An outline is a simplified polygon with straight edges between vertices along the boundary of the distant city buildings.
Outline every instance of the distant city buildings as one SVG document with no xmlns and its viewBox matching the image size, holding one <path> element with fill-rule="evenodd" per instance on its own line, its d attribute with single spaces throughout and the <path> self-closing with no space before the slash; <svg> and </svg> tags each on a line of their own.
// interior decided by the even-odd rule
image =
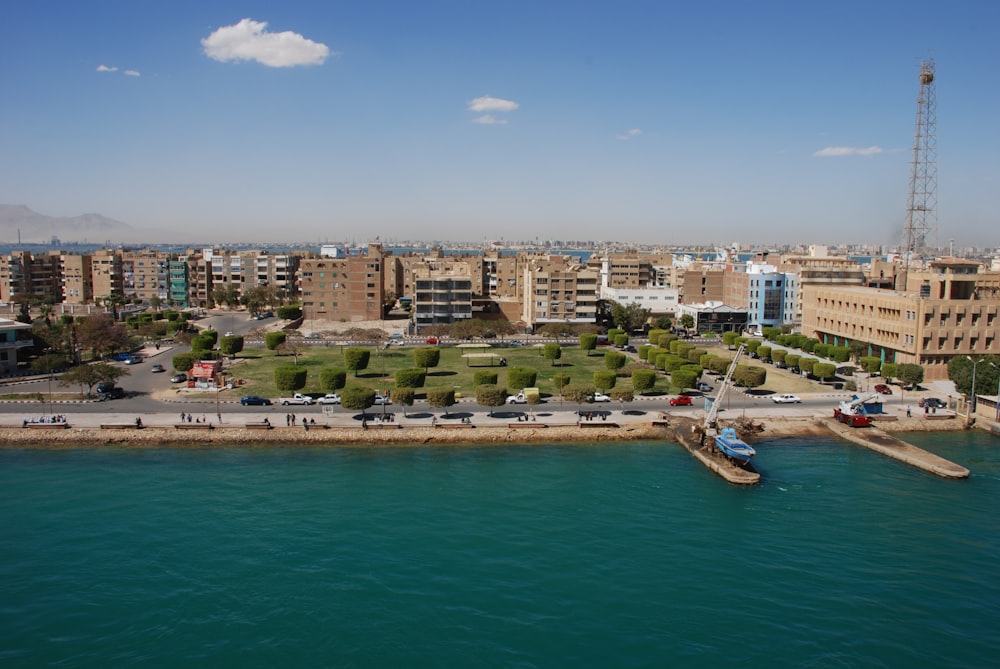
<svg viewBox="0 0 1000 669">
<path fill-rule="evenodd" d="M 268 250 L 211 248 L 168 251 L 153 249 L 102 249 L 80 253 L 52 250 L 35 253 L 19 250 L 0 255 L 0 299 L 11 316 L 19 303 L 47 303 L 68 311 L 128 304 L 182 308 L 206 308 L 224 304 L 235 305 L 257 288 L 267 287 L 278 301 L 301 303 L 305 321 L 334 330 L 341 324 L 380 320 L 395 304 L 412 305 L 410 328 L 415 332 L 472 318 L 506 319 L 529 331 L 550 323 L 593 324 L 599 319 L 604 301 L 647 308 L 650 318 L 691 316 L 700 332 L 760 331 L 779 326 L 837 345 L 863 342 L 868 352 L 888 362 L 912 362 L 924 366 L 927 379 L 945 378 L 947 362 L 956 356 L 998 354 L 998 308 L 1000 304 L 1000 262 L 944 258 L 904 269 L 899 258 L 834 256 L 826 246 L 736 256 L 736 248 L 720 253 L 670 252 L 621 248 L 570 253 L 547 248 L 434 249 L 391 251 L 374 242 L 366 246 L 324 245 L 319 252 L 303 249 L 277 253 Z"/>
</svg>

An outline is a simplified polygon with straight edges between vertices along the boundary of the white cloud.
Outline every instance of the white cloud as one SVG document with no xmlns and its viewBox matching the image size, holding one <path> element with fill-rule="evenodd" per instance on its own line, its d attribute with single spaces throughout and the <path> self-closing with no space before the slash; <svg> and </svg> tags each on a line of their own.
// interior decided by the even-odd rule
<svg viewBox="0 0 1000 669">
<path fill-rule="evenodd" d="M 504 125 L 509 122 L 505 119 L 498 119 L 491 115 L 487 114 L 476 118 L 472 120 L 473 123 L 482 124 L 493 124 Z"/>
<path fill-rule="evenodd" d="M 116 67 L 111 67 L 101 64 L 96 68 L 98 72 L 115 72 L 119 69 Z"/>
<path fill-rule="evenodd" d="M 634 128 L 629 130 L 625 133 L 617 135 L 616 138 L 620 140 L 625 141 L 642 134 L 642 129 Z"/>
<path fill-rule="evenodd" d="M 126 70 L 122 73 L 128 76 L 139 77 L 140 75 L 139 71 L 130 69 Z"/>
<path fill-rule="evenodd" d="M 496 98 L 487 95 L 471 100 L 467 105 L 468 110 L 474 112 L 509 112 L 519 109 L 519 104 L 513 101 Z"/>
<path fill-rule="evenodd" d="M 883 153 L 883 148 L 876 146 L 869 147 L 827 147 L 815 152 L 813 157 L 831 157 L 852 156 L 857 155 L 864 156 L 875 155 Z"/>
<path fill-rule="evenodd" d="M 245 60 L 252 60 L 270 67 L 290 67 L 300 65 L 313 65 L 322 64 L 331 53 L 326 45 L 312 41 L 299 34 L 289 31 L 274 33 L 266 31 L 267 23 L 245 18 L 236 24 L 219 28 L 201 41 L 205 53 L 208 57 L 221 62 L 237 62 Z"/>
</svg>

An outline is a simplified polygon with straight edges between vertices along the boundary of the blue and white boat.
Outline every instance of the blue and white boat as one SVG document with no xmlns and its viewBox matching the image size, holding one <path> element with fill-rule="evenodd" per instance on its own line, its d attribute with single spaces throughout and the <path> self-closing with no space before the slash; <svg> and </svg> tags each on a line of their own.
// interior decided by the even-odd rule
<svg viewBox="0 0 1000 669">
<path fill-rule="evenodd" d="M 752 447 L 738 437 L 735 428 L 731 427 L 723 427 L 720 433 L 715 436 L 715 444 L 719 451 L 726 455 L 743 464 L 748 464 L 750 460 L 756 453 Z"/>
</svg>

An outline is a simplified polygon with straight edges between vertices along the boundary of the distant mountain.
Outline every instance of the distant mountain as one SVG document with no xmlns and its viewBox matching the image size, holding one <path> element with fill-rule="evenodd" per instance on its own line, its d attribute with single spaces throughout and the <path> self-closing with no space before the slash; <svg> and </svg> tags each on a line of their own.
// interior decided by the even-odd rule
<svg viewBox="0 0 1000 669">
<path fill-rule="evenodd" d="M 115 240 L 120 237 L 133 235 L 136 231 L 128 224 L 96 214 L 89 213 L 71 217 L 53 217 L 38 213 L 23 205 L 0 205 L 0 241 L 11 243 L 17 241 L 20 231 L 20 241 L 24 243 L 48 243 L 54 236 L 62 241 L 71 242 Z"/>
</svg>

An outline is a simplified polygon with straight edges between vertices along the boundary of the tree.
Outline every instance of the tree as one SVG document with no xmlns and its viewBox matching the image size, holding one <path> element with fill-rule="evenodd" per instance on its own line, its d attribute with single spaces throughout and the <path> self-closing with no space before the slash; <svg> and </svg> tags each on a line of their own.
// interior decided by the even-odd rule
<svg viewBox="0 0 1000 669">
<path fill-rule="evenodd" d="M 562 394 L 564 387 L 570 383 L 571 377 L 567 374 L 561 373 L 557 373 L 553 375 L 552 380 L 553 384 L 558 391 Z"/>
<path fill-rule="evenodd" d="M 881 367 L 882 362 L 879 357 L 869 356 L 864 356 L 859 359 L 859 363 L 865 372 L 871 375 L 877 374 Z"/>
<path fill-rule="evenodd" d="M 125 327 L 115 322 L 109 314 L 102 313 L 88 315 L 77 327 L 77 335 L 79 343 L 83 348 L 92 350 L 94 357 L 101 357 L 128 349 L 130 345 L 130 337 Z"/>
<path fill-rule="evenodd" d="M 430 406 L 437 408 L 444 408 L 446 417 L 448 414 L 447 408 L 455 404 L 455 390 L 450 388 L 432 388 L 427 390 L 427 401 Z"/>
<path fill-rule="evenodd" d="M 412 388 L 407 388 L 395 387 L 392 392 L 392 397 L 393 401 L 403 406 L 403 415 L 406 416 L 406 407 L 412 407 L 415 399 L 415 390 Z"/>
<path fill-rule="evenodd" d="M 274 369 L 274 382 L 279 391 L 286 392 L 290 392 L 300 390 L 305 387 L 307 381 L 308 369 L 296 366 L 283 365 Z"/>
<path fill-rule="evenodd" d="M 366 409 L 374 405 L 375 397 L 375 391 L 369 388 L 354 386 L 343 389 L 341 396 L 341 407 L 351 410 L 361 410 L 364 418 Z"/>
<path fill-rule="evenodd" d="M 829 363 L 815 362 L 812 368 L 812 374 L 822 381 L 827 381 L 836 374 L 836 365 Z"/>
<path fill-rule="evenodd" d="M 998 367 L 1000 367 L 1000 355 L 976 356 L 975 383 L 975 395 L 994 394 L 998 386 Z M 955 383 L 956 390 L 960 393 L 970 397 L 973 393 L 972 382 L 974 363 L 964 356 L 955 356 L 948 363 L 947 367 L 949 379 Z"/>
<path fill-rule="evenodd" d="M 616 385 L 617 375 L 614 371 L 594 371 L 593 376 L 594 385 L 603 392 L 605 392 Z"/>
<path fill-rule="evenodd" d="M 323 368 L 320 372 L 319 377 L 321 389 L 328 394 L 336 391 L 345 387 L 347 375 L 346 370 L 338 368 Z"/>
<path fill-rule="evenodd" d="M 594 386 L 590 385 L 576 384 L 571 384 L 563 387 L 563 397 L 568 401 L 575 402 L 578 406 L 584 403 L 591 403 L 596 390 Z"/>
<path fill-rule="evenodd" d="M 595 350 L 597 344 L 598 336 L 593 333 L 583 333 L 579 335 L 579 345 L 580 349 L 587 352 L 588 358 L 591 351 Z"/>
<path fill-rule="evenodd" d="M 294 359 L 294 364 L 297 365 L 299 356 L 303 353 L 303 344 L 298 340 L 287 340 L 279 345 L 277 350 L 279 354 L 282 353 L 286 353 L 292 355 Z"/>
<path fill-rule="evenodd" d="M 395 375 L 395 383 L 398 388 L 420 388 L 424 386 L 426 377 L 426 371 L 421 368 L 411 368 L 407 369 L 398 370 Z"/>
<path fill-rule="evenodd" d="M 634 301 L 626 305 L 611 300 L 611 318 L 616 327 L 620 328 L 625 333 L 640 331 L 646 326 L 651 314 L 651 309 L 643 308 L 639 303 Z"/>
<path fill-rule="evenodd" d="M 194 363 L 200 359 L 200 357 L 197 353 L 192 351 L 174 355 L 172 359 L 172 366 L 175 371 L 187 373 L 193 367 Z"/>
<path fill-rule="evenodd" d="M 868 354 L 870 347 L 868 343 L 860 340 L 852 340 L 849 344 L 849 349 L 854 359 L 860 366 L 862 357 L 866 356 Z"/>
<path fill-rule="evenodd" d="M 224 355 L 231 357 L 235 357 L 238 353 L 242 351 L 244 347 L 244 336 L 223 336 L 220 342 L 220 352 Z"/>
<path fill-rule="evenodd" d="M 517 367 L 507 369 L 507 384 L 508 388 L 522 389 L 526 387 L 535 387 L 537 378 L 537 371 L 531 368 Z"/>
<path fill-rule="evenodd" d="M 625 354 L 617 351 L 608 351 L 605 353 L 604 360 L 606 369 L 613 372 L 616 372 L 622 368 L 626 363 L 628 359 Z"/>
<path fill-rule="evenodd" d="M 903 383 L 905 387 L 916 388 L 924 379 L 924 369 L 921 365 L 904 363 L 898 365 L 897 371 L 898 377 Z"/>
<path fill-rule="evenodd" d="M 620 403 L 621 409 L 624 413 L 625 409 L 624 404 L 634 402 L 634 393 L 633 389 L 627 388 L 613 388 L 610 392 L 611 399 Z"/>
<path fill-rule="evenodd" d="M 898 367 L 896 363 L 892 363 L 886 362 L 881 365 L 880 371 L 881 375 L 888 381 L 891 381 L 891 379 L 896 378 L 898 373 L 897 368 Z"/>
<path fill-rule="evenodd" d="M 544 358 L 551 361 L 552 366 L 555 366 L 555 361 L 560 359 L 562 354 L 562 349 L 560 343 L 546 343 L 544 346 Z"/>
<path fill-rule="evenodd" d="M 749 388 L 755 388 L 763 385 L 766 381 L 766 369 L 758 366 L 742 365 L 737 365 L 733 375 L 733 380 L 738 386 Z"/>
<path fill-rule="evenodd" d="M 349 347 L 344 350 L 345 365 L 348 371 L 354 371 L 354 376 L 357 377 L 359 371 L 367 368 L 369 364 L 371 353 L 369 349 L 353 347 Z"/>
<path fill-rule="evenodd" d="M 632 372 L 632 386 L 634 391 L 642 394 L 650 391 L 654 388 L 656 380 L 656 372 L 648 369 L 637 369 Z"/>
<path fill-rule="evenodd" d="M 694 386 L 697 380 L 699 375 L 694 373 L 692 370 L 681 367 L 671 371 L 671 381 L 674 386 L 682 390 Z"/>
<path fill-rule="evenodd" d="M 276 315 L 279 319 L 288 320 L 296 320 L 302 316 L 301 306 L 293 304 L 294 305 L 287 305 L 279 307 L 276 311 Z"/>
<path fill-rule="evenodd" d="M 129 370 L 106 363 L 91 363 L 93 364 L 80 365 L 72 368 L 63 373 L 60 378 L 59 385 L 66 386 L 77 384 L 87 387 L 87 396 L 90 397 L 94 386 L 100 383 L 114 383 L 120 378 L 129 374 Z"/>
<path fill-rule="evenodd" d="M 501 386 L 494 384 L 481 384 L 475 388 L 477 405 L 490 407 L 489 415 L 493 416 L 493 408 L 505 405 L 507 394 L 507 389 Z"/>
<path fill-rule="evenodd" d="M 473 380 L 474 386 L 487 385 L 496 385 L 498 378 L 498 373 L 490 370 L 476 370 L 473 375 Z"/>
<path fill-rule="evenodd" d="M 689 330 L 694 328 L 695 324 L 694 317 L 690 314 L 683 314 L 679 319 L 679 323 L 685 330 Z"/>
<path fill-rule="evenodd" d="M 265 334 L 265 344 L 267 349 L 274 351 L 285 342 L 287 337 L 285 332 L 279 332 L 269 332 Z"/>
<path fill-rule="evenodd" d="M 437 347 L 427 346 L 422 346 L 414 349 L 413 354 L 415 366 L 423 368 L 426 374 L 428 369 L 440 365 L 441 349 Z"/>
</svg>

